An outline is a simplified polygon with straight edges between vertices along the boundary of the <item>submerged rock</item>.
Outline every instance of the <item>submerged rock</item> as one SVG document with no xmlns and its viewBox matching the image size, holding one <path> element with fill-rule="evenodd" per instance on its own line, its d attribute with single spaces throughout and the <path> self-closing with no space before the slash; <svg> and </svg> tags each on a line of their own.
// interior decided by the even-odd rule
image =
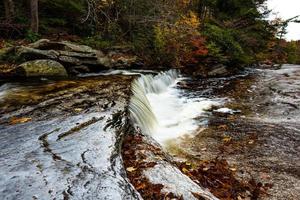
<svg viewBox="0 0 300 200">
<path fill-rule="evenodd" d="M 17 75 L 21 76 L 32 77 L 37 76 L 41 76 L 46 77 L 44 76 L 55 77 L 64 77 L 68 76 L 68 75 L 63 65 L 53 60 L 36 60 L 32 61 L 29 61 L 22 64 L 18 66 L 15 70 Z"/>
</svg>

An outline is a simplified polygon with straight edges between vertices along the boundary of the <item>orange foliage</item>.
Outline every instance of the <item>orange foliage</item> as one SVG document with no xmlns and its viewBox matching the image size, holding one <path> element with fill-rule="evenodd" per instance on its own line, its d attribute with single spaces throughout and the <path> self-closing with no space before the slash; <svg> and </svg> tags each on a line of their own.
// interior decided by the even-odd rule
<svg viewBox="0 0 300 200">
<path fill-rule="evenodd" d="M 194 12 L 190 12 L 187 14 L 182 16 L 172 25 L 167 25 L 162 24 L 155 26 L 155 45 L 161 54 L 172 59 L 172 64 L 177 67 L 180 66 L 196 64 L 201 56 L 205 56 L 208 54 L 208 50 L 205 44 L 205 39 L 198 30 L 200 23 L 198 16 Z"/>
<path fill-rule="evenodd" d="M 205 44 L 205 38 L 201 36 L 194 36 L 190 38 L 189 45 L 189 49 L 191 50 L 184 52 L 186 53 L 181 55 L 182 59 L 181 58 L 182 62 L 180 62 L 184 65 L 190 65 L 197 64 L 202 56 L 206 56 L 208 54 L 208 50 Z"/>
</svg>

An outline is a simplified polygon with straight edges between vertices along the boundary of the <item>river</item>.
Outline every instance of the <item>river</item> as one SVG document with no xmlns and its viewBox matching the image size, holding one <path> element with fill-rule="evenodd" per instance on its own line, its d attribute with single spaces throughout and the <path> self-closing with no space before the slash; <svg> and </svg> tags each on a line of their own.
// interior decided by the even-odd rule
<svg viewBox="0 0 300 200">
<path fill-rule="evenodd" d="M 209 199 L 215 199 L 213 195 L 204 191 L 201 187 L 208 188 L 219 199 L 300 199 L 300 138 L 300 110 L 300 66 L 292 65 L 284 65 L 280 70 L 258 69 L 249 69 L 239 75 L 226 78 L 193 79 L 185 76 L 174 70 L 165 72 L 143 71 L 111 71 L 99 74 L 91 74 L 67 80 L 38 80 L 21 83 L 5 83 L 0 86 L 0 105 L 1 109 L 0 128 L 1 148 L 0 155 L 1 163 L 0 167 L 1 199 L 49 199 L 53 198 L 62 199 L 92 198 L 105 199 L 139 199 L 148 195 L 134 178 L 143 177 L 154 186 L 163 185 L 159 192 L 191 199 L 196 191 Z M 138 156 L 133 158 L 126 154 L 130 145 L 137 138 L 128 137 L 127 120 L 131 123 L 148 144 L 142 144 L 145 158 L 151 160 L 150 165 L 142 170 L 137 169 L 141 163 L 130 160 L 139 160 Z M 241 186 L 241 191 L 232 190 L 228 195 L 229 190 L 216 181 L 222 182 L 228 173 L 233 176 L 235 182 L 225 183 L 234 186 Z M 208 182 L 188 173 L 196 171 L 188 166 L 202 167 L 202 173 L 206 173 Z M 216 163 L 228 164 L 226 170 L 216 176 L 212 175 Z M 149 144 L 153 145 L 152 150 L 165 152 L 153 155 L 145 153 L 150 148 L 143 148 Z M 159 159 L 169 162 L 152 166 L 153 161 L 159 155 Z M 139 149 L 132 148 L 129 153 L 139 155 Z M 242 187 L 243 182 L 252 184 L 250 188 Z M 160 174 L 172 172 L 167 178 Z M 124 136 L 123 148 L 119 149 L 122 142 Z M 189 193 L 188 187 L 193 188 Z M 155 171 L 156 166 L 160 171 Z"/>
</svg>

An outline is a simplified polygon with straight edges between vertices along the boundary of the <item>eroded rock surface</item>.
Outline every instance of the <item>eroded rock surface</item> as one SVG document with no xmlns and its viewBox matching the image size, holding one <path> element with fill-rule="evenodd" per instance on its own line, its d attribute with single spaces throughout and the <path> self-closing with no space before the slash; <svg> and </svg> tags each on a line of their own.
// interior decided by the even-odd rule
<svg viewBox="0 0 300 200">
<path fill-rule="evenodd" d="M 123 199 L 140 199 L 141 197 L 127 179 L 120 154 L 120 141 L 124 132 L 121 130 L 125 122 L 124 112 L 130 90 L 131 77 L 116 77 L 107 78 L 103 77 L 90 79 L 86 78 L 72 81 L 47 82 L 38 84 L 30 83 L 23 85 L 11 85 L 5 88 L 6 94 L 2 93 L 1 110 L 0 141 L 0 199 L 7 199 Z M 16 98 L 16 102 L 11 101 Z"/>
<path fill-rule="evenodd" d="M 182 173 L 175 164 L 174 160 L 167 154 L 163 151 L 161 146 L 155 141 L 151 137 L 135 133 L 135 135 L 126 135 L 123 145 L 122 153 L 124 160 L 124 164 L 128 173 L 129 179 L 144 199 L 186 199 L 208 199 L 213 200 L 217 199 L 214 195 Z"/>
<path fill-rule="evenodd" d="M 182 138 L 172 142 L 168 147 L 169 151 L 177 157 L 195 164 L 200 163 L 202 173 L 209 177 L 215 173 L 215 163 L 221 163 L 225 160 L 230 165 L 225 168 L 241 183 L 247 183 L 252 186 L 235 193 L 236 198 L 245 199 L 249 198 L 274 200 L 283 199 L 293 200 L 300 198 L 300 163 L 299 156 L 300 137 L 299 88 L 300 66 L 294 65 L 284 65 L 280 70 L 253 70 L 245 76 L 238 76 L 229 78 L 211 79 L 186 83 L 185 88 L 191 88 L 192 93 L 201 96 L 215 96 L 229 99 L 224 107 L 240 112 L 230 113 L 213 112 L 212 116 L 208 117 L 208 127 L 203 127 L 192 137 Z M 202 180 L 210 189 L 217 191 L 213 194 L 224 200 L 234 193 L 225 188 L 231 188 L 222 183 L 223 178 L 221 173 L 220 178 L 216 177 L 211 183 L 206 180 Z M 217 192 L 223 189 L 224 193 Z"/>
</svg>

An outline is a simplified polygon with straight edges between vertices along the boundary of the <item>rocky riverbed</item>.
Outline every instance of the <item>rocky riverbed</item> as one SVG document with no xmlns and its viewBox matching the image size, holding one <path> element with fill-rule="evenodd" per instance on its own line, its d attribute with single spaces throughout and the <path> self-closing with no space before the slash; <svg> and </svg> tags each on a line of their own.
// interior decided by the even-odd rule
<svg viewBox="0 0 300 200">
<path fill-rule="evenodd" d="M 0 170 L 1 199 L 138 199 L 140 196 L 126 178 L 119 147 L 122 136 L 121 126 L 125 124 L 125 117 L 123 117 L 129 96 L 132 77 L 116 76 L 109 77 L 83 78 L 75 80 L 66 80 L 54 81 L 46 80 L 37 82 L 7 83 L 1 86 L 1 123 L 0 128 L 1 148 L 0 157 L 1 161 Z"/>
<path fill-rule="evenodd" d="M 133 125 L 127 109 L 131 96 L 131 85 L 136 73 L 125 73 L 128 75 L 98 75 L 56 79 L 37 78 L 20 82 L 5 82 L 0 87 L 0 162 L 0 199 L 173 199 L 299 199 L 299 164 L 299 133 L 299 86 L 300 66 L 284 65 L 280 70 L 251 70 L 245 73 L 227 78 L 180 79 L 175 87 L 180 89 L 182 97 L 189 98 L 195 97 L 221 99 L 225 104 L 213 106 L 195 119 L 199 126 L 192 134 L 182 135 L 165 143 L 159 143 L 151 137 L 141 133 L 139 129 Z"/>
<path fill-rule="evenodd" d="M 216 196 L 222 199 L 299 199 L 300 189 L 300 148 L 300 123 L 299 119 L 300 93 L 299 81 L 300 66 L 292 65 L 285 65 L 279 70 L 251 70 L 244 75 L 230 78 L 210 79 L 200 81 L 192 81 L 184 83 L 184 88 L 191 90 L 193 94 L 205 96 L 214 96 L 227 99 L 225 106 L 230 109 L 215 109 L 209 117 L 207 126 L 201 126 L 195 135 L 181 138 L 176 141 L 171 141 L 166 147 L 171 154 L 178 158 L 183 170 L 187 167 L 186 173 L 199 180 L 204 185 L 210 188 Z M 185 162 L 189 163 L 188 167 Z"/>
<path fill-rule="evenodd" d="M 1 149 L 0 154 L 1 163 L 0 170 L 1 199 L 142 199 L 141 193 L 136 189 L 147 189 L 134 187 L 132 180 L 128 179 L 127 173 L 131 173 L 130 166 L 125 166 L 121 155 L 124 136 L 136 135 L 144 140 L 143 148 L 154 145 L 161 153 L 162 157 L 168 157 L 151 137 L 147 137 L 134 129 L 127 113 L 127 107 L 131 94 L 131 84 L 136 75 L 100 75 L 96 76 L 58 80 L 38 79 L 28 81 L 5 83 L 1 85 L 1 107 L 0 130 Z M 144 169 L 149 171 L 157 165 L 161 170 L 154 171 L 148 176 L 153 177 L 160 177 L 153 183 L 148 183 L 154 187 L 163 187 L 157 190 L 160 196 L 172 195 L 179 198 L 183 196 L 189 199 L 197 199 L 194 195 L 202 196 L 206 199 L 216 199 L 211 193 L 195 183 L 190 178 L 179 171 L 172 163 L 170 158 L 160 164 L 150 165 Z M 147 156 L 151 163 L 159 160 L 150 148 Z M 171 180 L 163 176 L 167 170 L 174 176 Z M 164 185 L 168 187 L 172 185 L 171 189 L 162 190 Z M 131 154 L 139 153 L 136 148 Z M 139 158 L 133 161 L 139 163 Z M 187 186 L 178 191 L 181 186 Z M 125 157 L 127 164 L 129 159 Z M 180 184 L 175 183 L 180 180 Z"/>
</svg>

